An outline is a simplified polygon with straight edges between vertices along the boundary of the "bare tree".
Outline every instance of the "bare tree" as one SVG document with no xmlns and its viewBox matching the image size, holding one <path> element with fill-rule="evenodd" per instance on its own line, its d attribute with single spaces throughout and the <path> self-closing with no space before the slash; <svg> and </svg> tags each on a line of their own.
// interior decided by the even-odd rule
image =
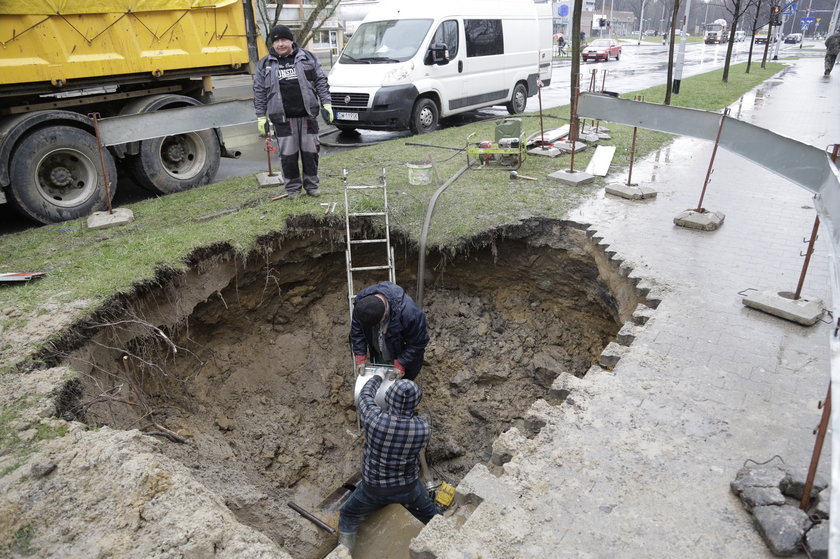
<svg viewBox="0 0 840 559">
<path fill-rule="evenodd" d="M 735 41 L 736 30 L 741 19 L 756 0 L 724 0 L 724 7 L 731 16 L 731 26 L 729 32 L 728 44 L 722 78 L 723 83 L 728 83 L 729 72 L 732 53 Z"/>
<path fill-rule="evenodd" d="M 339 4 L 339 0 L 315 0 L 307 5 L 308 15 L 300 27 L 295 26 L 295 42 L 301 47 L 305 45 L 312 39 L 314 32 L 320 30 L 322 23 L 333 15 Z M 263 27 L 264 37 L 268 38 L 271 28 L 278 24 L 287 24 L 279 20 L 285 2 L 270 3 L 266 0 L 256 0 L 255 2 Z M 268 8 L 273 5 L 273 11 Z M 301 4 L 294 4 L 295 7 Z"/>
</svg>

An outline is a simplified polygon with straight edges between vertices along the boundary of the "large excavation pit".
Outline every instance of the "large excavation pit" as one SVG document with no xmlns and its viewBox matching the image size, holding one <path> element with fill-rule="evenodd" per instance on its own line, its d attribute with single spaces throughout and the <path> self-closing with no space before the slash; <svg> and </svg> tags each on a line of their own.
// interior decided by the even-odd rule
<svg viewBox="0 0 840 559">
<path fill-rule="evenodd" d="M 261 240 L 261 249 L 243 260 L 228 246 L 210 247 L 195 255 L 189 272 L 161 272 L 158 283 L 142 286 L 106 316 L 98 317 L 88 341 L 70 354 L 67 363 L 81 373 L 76 397 L 63 408 L 63 415 L 89 423 L 123 429 L 137 428 L 163 438 L 165 453 L 189 467 L 197 479 L 221 496 L 240 521 L 262 532 L 297 558 L 321 558 L 335 546 L 335 539 L 286 505 L 290 500 L 332 523 L 338 516 L 320 509 L 323 500 L 360 471 L 362 442 L 352 399 L 355 380 L 348 341 L 349 314 L 342 225 L 308 222 Z M 539 398 L 558 403 L 550 386 L 562 372 L 583 376 L 643 300 L 614 259 L 587 236 L 584 226 L 566 222 L 536 220 L 488 232 L 463 244 L 456 252 L 428 254 L 424 300 L 431 339 L 418 380 L 425 394 L 418 411 L 432 421 L 433 433 L 427 456 L 436 478 L 456 484 L 476 463 L 489 463 L 494 439 L 512 426 L 522 426 L 527 409 Z M 416 249 L 396 240 L 397 280 L 411 295 L 416 294 Z M 356 281 L 356 291 L 367 283 Z"/>
</svg>

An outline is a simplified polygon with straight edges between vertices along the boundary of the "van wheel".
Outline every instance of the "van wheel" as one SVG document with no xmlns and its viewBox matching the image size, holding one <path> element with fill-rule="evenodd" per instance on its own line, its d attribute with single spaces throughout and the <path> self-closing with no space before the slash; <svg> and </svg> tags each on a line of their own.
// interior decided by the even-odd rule
<svg viewBox="0 0 840 559">
<path fill-rule="evenodd" d="M 410 130 L 415 134 L 424 134 L 432 131 L 437 127 L 439 116 L 438 109 L 434 101 L 428 98 L 421 98 L 416 101 L 412 111 L 412 116 L 410 124 Z"/>
<path fill-rule="evenodd" d="M 516 84 L 513 90 L 511 101 L 506 104 L 507 111 L 511 114 L 518 114 L 524 112 L 527 102 L 527 91 L 525 85 L 520 82 Z"/>
</svg>

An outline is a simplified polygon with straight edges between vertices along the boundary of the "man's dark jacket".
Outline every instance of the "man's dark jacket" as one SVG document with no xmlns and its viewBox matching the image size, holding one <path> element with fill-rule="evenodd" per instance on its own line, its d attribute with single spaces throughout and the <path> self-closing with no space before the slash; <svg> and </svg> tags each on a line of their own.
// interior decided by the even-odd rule
<svg viewBox="0 0 840 559">
<path fill-rule="evenodd" d="M 419 371 L 422 365 L 425 349 L 429 341 L 425 315 L 408 294 L 399 286 L 394 283 L 386 281 L 363 289 L 356 295 L 356 301 L 373 294 L 382 294 L 388 301 L 389 324 L 385 339 L 393 359 L 398 360 L 405 369 L 407 376 L 413 376 Z M 355 317 L 352 321 L 350 337 L 354 355 L 368 355 L 368 347 L 373 348 L 373 338 L 377 325 L 365 329 Z"/>
</svg>

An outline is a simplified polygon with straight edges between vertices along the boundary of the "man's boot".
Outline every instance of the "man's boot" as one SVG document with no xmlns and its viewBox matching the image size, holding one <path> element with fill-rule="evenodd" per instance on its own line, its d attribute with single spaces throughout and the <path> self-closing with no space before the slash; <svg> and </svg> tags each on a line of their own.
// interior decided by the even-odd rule
<svg viewBox="0 0 840 559">
<path fill-rule="evenodd" d="M 357 532 L 349 532 L 339 531 L 338 543 L 345 546 L 349 551 L 352 557 L 355 548 L 357 536 Z"/>
</svg>

